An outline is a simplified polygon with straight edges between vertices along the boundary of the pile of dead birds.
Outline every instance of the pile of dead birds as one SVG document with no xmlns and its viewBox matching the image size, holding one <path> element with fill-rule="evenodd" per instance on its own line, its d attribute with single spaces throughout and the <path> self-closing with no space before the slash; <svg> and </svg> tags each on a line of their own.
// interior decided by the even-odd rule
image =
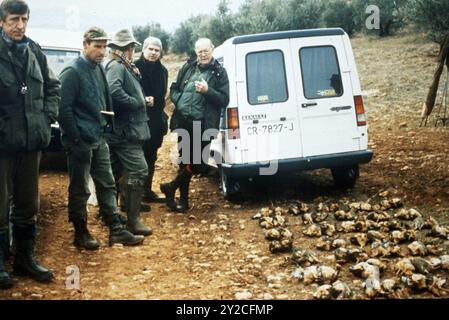
<svg viewBox="0 0 449 320">
<path fill-rule="evenodd" d="M 312 296 L 317 299 L 339 299 L 364 298 L 353 294 L 360 291 L 370 298 L 406 298 L 413 294 L 429 292 L 435 296 L 449 295 L 449 290 L 445 279 L 449 274 L 449 228 L 441 225 L 431 216 L 425 219 L 418 210 L 404 208 L 401 198 L 388 198 L 388 192 L 384 192 L 365 202 L 352 202 L 345 200 L 337 202 L 321 202 L 317 204 L 308 204 L 300 201 L 290 204 L 288 208 L 263 208 L 253 217 L 264 231 L 271 253 L 289 253 L 286 262 L 294 267 L 293 276 L 306 285 L 313 285 L 316 289 Z M 295 237 L 292 231 L 294 224 L 299 230 L 299 235 Z M 294 238 L 301 239 L 298 246 L 294 246 Z M 304 241 L 305 237 L 314 241 Z M 353 281 L 355 277 L 361 280 Z M 296 223 L 290 224 L 289 220 Z"/>
</svg>

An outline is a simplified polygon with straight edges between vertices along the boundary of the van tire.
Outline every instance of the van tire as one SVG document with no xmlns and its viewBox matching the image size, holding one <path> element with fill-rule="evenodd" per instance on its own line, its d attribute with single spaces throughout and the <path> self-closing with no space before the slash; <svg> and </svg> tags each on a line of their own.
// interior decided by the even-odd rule
<svg viewBox="0 0 449 320">
<path fill-rule="evenodd" d="M 343 167 L 339 167 L 331 168 L 332 175 L 335 183 L 336 187 L 346 189 L 354 187 L 354 186 L 356 182 L 359 177 L 359 165 L 352 165 L 354 166 Z"/>
<path fill-rule="evenodd" d="M 229 201 L 235 201 L 239 199 L 241 195 L 241 188 L 242 186 L 238 179 L 231 178 L 225 174 L 223 168 L 222 170 L 222 166 L 219 166 L 220 184 L 220 185 L 224 198 Z"/>
</svg>

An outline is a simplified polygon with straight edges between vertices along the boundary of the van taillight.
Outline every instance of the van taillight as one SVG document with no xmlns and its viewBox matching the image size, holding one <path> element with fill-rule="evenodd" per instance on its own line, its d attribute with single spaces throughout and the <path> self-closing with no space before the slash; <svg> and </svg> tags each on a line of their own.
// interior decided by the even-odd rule
<svg viewBox="0 0 449 320">
<path fill-rule="evenodd" d="M 356 108 L 357 125 L 360 126 L 366 126 L 366 119 L 364 107 L 363 100 L 362 96 L 354 96 L 355 110 Z"/>
<path fill-rule="evenodd" d="M 238 109 L 236 108 L 228 108 L 227 111 L 227 117 L 228 139 L 240 139 L 239 122 Z"/>
</svg>

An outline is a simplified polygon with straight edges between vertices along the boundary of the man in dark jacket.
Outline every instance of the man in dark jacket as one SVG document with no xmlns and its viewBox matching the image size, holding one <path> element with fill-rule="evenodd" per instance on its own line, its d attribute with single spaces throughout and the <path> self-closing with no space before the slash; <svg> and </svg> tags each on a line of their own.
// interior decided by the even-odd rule
<svg viewBox="0 0 449 320">
<path fill-rule="evenodd" d="M 149 99 L 149 107 L 147 110 L 151 135 L 151 139 L 143 145 L 145 157 L 148 167 L 148 176 L 144 188 L 144 200 L 150 202 L 165 202 L 165 199 L 156 194 L 152 189 L 152 185 L 157 157 L 158 150 L 162 145 L 163 139 L 168 130 L 168 117 L 164 111 L 165 105 L 165 97 L 167 92 L 168 72 L 166 68 L 162 65 L 161 61 L 163 50 L 161 40 L 154 37 L 148 37 L 144 42 L 142 56 L 135 62 L 142 76 L 141 83 L 145 94 Z"/>
<path fill-rule="evenodd" d="M 128 218 L 127 229 L 134 234 L 148 236 L 152 234 L 152 229 L 144 225 L 140 219 L 140 215 L 143 187 L 147 178 L 148 170 L 142 147 L 143 143 L 150 139 L 150 130 L 148 126 L 148 120 L 147 110 L 150 101 L 145 97 L 140 82 L 140 73 L 137 67 L 132 63 L 136 45 L 140 45 L 134 38 L 131 32 L 125 29 L 118 32 L 108 46 L 111 48 L 110 57 L 111 59 L 106 66 L 107 80 L 110 87 L 115 113 L 114 119 L 116 128 L 113 134 L 107 135 L 107 140 L 110 147 L 112 167 L 115 179 L 119 181 L 126 172 L 128 177 L 125 193 L 125 207 Z"/>
<path fill-rule="evenodd" d="M 176 178 L 172 182 L 161 184 L 160 189 L 166 196 L 166 203 L 171 210 L 185 213 L 189 208 L 188 197 L 190 181 L 193 173 L 198 173 L 207 160 L 204 155 L 208 154 L 209 141 L 202 141 L 202 136 L 205 131 L 211 129 L 218 130 L 220 118 L 222 111 L 229 103 L 229 82 L 226 70 L 213 57 L 214 46 L 209 39 L 203 38 L 196 42 L 195 49 L 197 56 L 197 60 L 185 64 L 179 72 L 176 82 L 172 84 L 170 95 L 172 102 L 176 105 L 171 121 L 171 130 L 179 130 L 178 147 L 180 151 L 180 169 Z M 180 201 L 177 205 L 174 200 L 175 193 L 178 188 L 180 189 Z M 196 151 L 195 145 L 201 145 L 200 150 Z M 195 134 L 197 126 L 201 135 Z"/>
<path fill-rule="evenodd" d="M 46 58 L 38 45 L 25 36 L 30 11 L 27 4 L 20 0 L 5 0 L 0 5 L 0 166 L 0 289 L 9 288 L 14 284 L 5 269 L 4 263 L 9 254 L 9 220 L 13 225 L 13 237 L 16 245 L 14 267 L 16 273 L 26 275 L 39 282 L 50 282 L 54 273 L 39 265 L 35 257 L 36 219 L 39 208 L 39 165 L 42 151 L 50 142 L 51 123 L 55 121 L 57 116 L 59 97 L 59 82 L 48 67 Z"/>
<path fill-rule="evenodd" d="M 113 112 L 111 96 L 102 64 L 107 46 L 107 35 L 103 30 L 97 27 L 91 27 L 84 35 L 83 47 L 84 51 L 82 56 L 74 61 L 61 72 L 61 99 L 59 120 L 62 133 L 62 141 L 67 153 L 69 174 L 69 198 L 68 202 L 69 219 L 74 225 L 75 231 L 74 242 L 75 246 L 89 250 L 96 250 L 99 246 L 99 242 L 91 236 L 87 228 L 87 202 L 90 195 L 88 184 L 90 174 L 95 184 L 101 215 L 110 228 L 109 246 L 117 243 L 127 245 L 136 245 L 143 242 L 143 236 L 135 236 L 126 230 L 121 224 L 118 214 L 116 199 L 116 186 L 111 167 L 109 148 L 105 139 L 105 134 L 113 132 Z"/>
</svg>

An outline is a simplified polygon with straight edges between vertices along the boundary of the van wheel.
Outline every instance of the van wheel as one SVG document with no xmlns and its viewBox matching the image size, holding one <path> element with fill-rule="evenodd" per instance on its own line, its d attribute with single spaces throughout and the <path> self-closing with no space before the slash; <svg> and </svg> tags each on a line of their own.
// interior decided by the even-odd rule
<svg viewBox="0 0 449 320">
<path fill-rule="evenodd" d="M 336 186 L 340 188 L 344 188 L 345 189 L 354 187 L 354 186 L 356 182 L 359 177 L 359 168 L 358 164 L 353 166 L 345 167 L 341 167 L 331 168 L 332 175 Z"/>
<path fill-rule="evenodd" d="M 222 168 L 222 166 L 219 167 L 220 180 L 220 184 L 223 195 L 226 200 L 233 201 L 238 200 L 240 195 L 241 195 L 241 188 L 242 186 L 238 179 L 231 178 L 227 176 Z"/>
</svg>

